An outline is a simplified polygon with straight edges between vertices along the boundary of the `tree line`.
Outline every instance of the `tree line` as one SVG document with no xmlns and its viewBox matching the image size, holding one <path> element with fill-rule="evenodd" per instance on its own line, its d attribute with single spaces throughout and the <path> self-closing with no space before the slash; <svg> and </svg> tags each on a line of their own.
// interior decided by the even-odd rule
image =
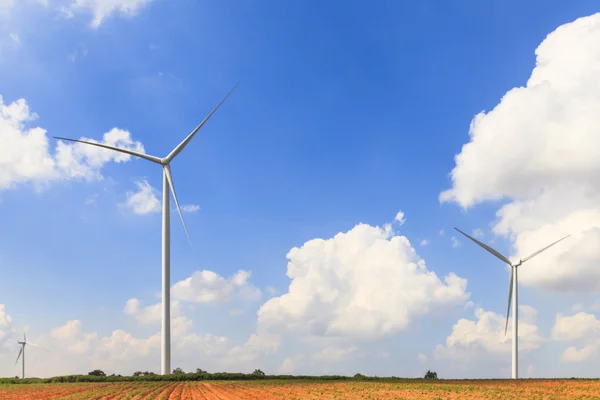
<svg viewBox="0 0 600 400">
<path fill-rule="evenodd" d="M 350 380 L 359 381 L 380 381 L 413 380 L 413 378 L 387 377 L 368 376 L 358 373 L 351 377 L 338 375 L 313 376 L 299 375 L 267 375 L 261 369 L 256 369 L 250 374 L 222 372 L 210 373 L 199 368 L 194 372 L 185 372 L 180 368 L 175 368 L 172 374 L 166 375 L 161 375 L 147 371 L 136 371 L 130 376 L 126 376 L 113 374 L 109 375 L 98 369 L 90 372 L 86 375 L 74 375 L 60 376 L 49 378 L 29 378 L 21 379 L 17 377 L 11 378 L 0 378 L 0 384 L 58 383 L 95 382 L 162 381 L 189 381 L 212 380 L 308 380 L 333 381 L 346 381 Z M 424 379 L 437 379 L 437 373 L 428 370 Z"/>
</svg>

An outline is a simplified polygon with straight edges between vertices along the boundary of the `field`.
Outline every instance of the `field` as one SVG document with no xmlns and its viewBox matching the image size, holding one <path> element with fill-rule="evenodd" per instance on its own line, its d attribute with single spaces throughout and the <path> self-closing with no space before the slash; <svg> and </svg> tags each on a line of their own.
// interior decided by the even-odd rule
<svg viewBox="0 0 600 400">
<path fill-rule="evenodd" d="M 408 380 L 391 383 L 374 382 L 254 381 L 152 382 L 42 384 L 0 385 L 0 400 L 93 399 L 97 400 L 120 399 L 138 400 L 143 399 L 179 400 L 290 399 L 470 399 L 600 399 L 600 380 L 525 380 L 516 382 L 505 380 L 457 381 L 445 381 L 425 382 L 421 380 Z"/>
</svg>

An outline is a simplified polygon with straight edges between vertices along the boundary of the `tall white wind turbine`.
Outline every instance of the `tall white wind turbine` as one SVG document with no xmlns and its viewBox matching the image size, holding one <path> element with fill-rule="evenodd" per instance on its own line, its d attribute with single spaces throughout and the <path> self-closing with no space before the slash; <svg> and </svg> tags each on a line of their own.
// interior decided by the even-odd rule
<svg viewBox="0 0 600 400">
<path fill-rule="evenodd" d="M 513 329 L 512 352 L 512 379 L 518 379 L 518 272 L 517 268 L 527 261 L 554 245 L 570 236 L 570 234 L 537 251 L 525 258 L 514 264 L 506 257 L 499 252 L 487 245 L 481 242 L 462 231 L 457 228 L 453 228 L 476 243 L 511 267 L 511 276 L 509 288 L 508 304 L 505 331 L 505 336 L 507 332 L 508 320 L 510 312 L 511 300 L 513 307 L 512 311 L 513 315 Z"/>
<path fill-rule="evenodd" d="M 36 347 L 46 351 L 50 351 L 27 341 L 26 339 L 25 332 L 23 334 L 23 341 L 17 341 L 18 344 L 21 345 L 21 349 L 19 351 L 17 358 L 15 362 L 15 366 L 17 364 L 20 357 L 22 356 L 22 379 L 26 378 L 25 377 L 25 346 L 28 345 Z"/>
<path fill-rule="evenodd" d="M 121 148 L 106 145 L 98 143 L 59 137 L 54 137 L 57 139 L 87 144 L 124 153 L 138 157 L 161 165 L 163 169 L 162 219 L 162 322 L 161 337 L 162 341 L 161 358 L 161 372 L 163 375 L 171 373 L 171 345 L 170 322 L 170 218 L 169 195 L 169 187 L 173 196 L 188 240 L 191 245 L 191 241 L 176 194 L 171 173 L 170 166 L 171 161 L 178 155 L 223 103 L 236 88 L 239 84 L 236 84 L 226 96 L 196 128 L 178 145 L 165 157 L 161 158 Z"/>
</svg>

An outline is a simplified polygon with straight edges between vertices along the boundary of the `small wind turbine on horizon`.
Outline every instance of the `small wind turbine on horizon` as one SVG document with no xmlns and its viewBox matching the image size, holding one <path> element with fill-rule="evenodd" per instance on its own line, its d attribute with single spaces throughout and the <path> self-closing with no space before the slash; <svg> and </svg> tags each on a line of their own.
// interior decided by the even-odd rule
<svg viewBox="0 0 600 400">
<path fill-rule="evenodd" d="M 454 229 L 473 241 L 480 246 L 507 264 L 511 267 L 511 275 L 509 288 L 508 305 L 505 329 L 505 336 L 507 332 L 508 320 L 510 312 L 511 301 L 512 299 L 513 311 L 513 325 L 512 358 L 512 379 L 518 379 L 518 273 L 517 268 L 527 261 L 556 244 L 570 236 L 568 235 L 537 251 L 514 264 L 506 257 L 499 252 L 487 245 L 481 242 L 455 227 Z"/>
<path fill-rule="evenodd" d="M 21 345 L 21 350 L 20 348 L 19 353 L 15 362 L 15 366 L 18 362 L 20 357 L 22 356 L 22 379 L 26 378 L 25 377 L 25 346 L 28 345 L 36 347 L 46 351 L 50 351 L 39 346 L 29 342 L 27 342 L 25 332 L 23 332 L 23 341 L 17 341 L 18 344 Z"/>
<path fill-rule="evenodd" d="M 170 168 L 170 163 L 184 148 L 237 87 L 239 83 L 237 83 L 223 99 L 197 127 L 178 145 L 165 157 L 161 158 L 142 153 L 98 143 L 60 137 L 54 137 L 57 139 L 81 143 L 96 146 L 142 158 L 162 166 L 163 172 L 162 215 L 162 316 L 161 339 L 162 346 L 161 351 L 161 372 L 163 375 L 171 373 L 171 343 L 170 320 L 170 225 L 169 188 L 172 194 L 188 240 L 191 246 L 191 241 L 176 194 Z"/>
</svg>

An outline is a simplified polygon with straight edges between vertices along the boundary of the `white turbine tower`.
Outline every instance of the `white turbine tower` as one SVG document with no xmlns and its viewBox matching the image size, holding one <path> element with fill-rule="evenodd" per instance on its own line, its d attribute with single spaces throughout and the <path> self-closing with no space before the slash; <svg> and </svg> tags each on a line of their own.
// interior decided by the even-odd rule
<svg viewBox="0 0 600 400">
<path fill-rule="evenodd" d="M 20 357 L 22 356 L 22 379 L 26 378 L 25 377 L 25 346 L 28 345 L 36 347 L 46 351 L 50 351 L 27 341 L 26 338 L 25 333 L 24 331 L 23 336 L 24 338 L 22 342 L 21 341 L 17 341 L 18 344 L 22 346 L 18 354 L 16 361 L 15 360 L 15 365 L 17 364 Z"/>
<path fill-rule="evenodd" d="M 162 219 L 162 327 L 161 372 L 163 375 L 171 373 L 171 346 L 170 323 L 170 219 L 169 196 L 169 187 L 173 196 L 188 240 L 191 245 L 191 240 L 182 214 L 176 194 L 170 169 L 170 163 L 176 157 L 217 110 L 235 89 L 238 85 L 237 83 L 226 96 L 196 128 L 178 145 L 165 157 L 161 158 L 121 148 L 106 145 L 98 143 L 59 137 L 54 137 L 57 139 L 70 141 L 92 145 L 139 157 L 161 165 L 163 169 Z"/>
<path fill-rule="evenodd" d="M 513 329 L 512 352 L 512 379 L 518 379 L 518 272 L 517 268 L 527 261 L 554 245 L 570 236 L 570 234 L 543 248 L 514 264 L 506 257 L 499 252 L 465 233 L 457 228 L 453 228 L 470 239 L 507 264 L 511 267 L 511 276 L 509 288 L 508 305 L 505 329 L 505 336 L 507 332 L 508 319 L 510 312 L 511 301 L 512 299 L 513 311 Z"/>
</svg>

